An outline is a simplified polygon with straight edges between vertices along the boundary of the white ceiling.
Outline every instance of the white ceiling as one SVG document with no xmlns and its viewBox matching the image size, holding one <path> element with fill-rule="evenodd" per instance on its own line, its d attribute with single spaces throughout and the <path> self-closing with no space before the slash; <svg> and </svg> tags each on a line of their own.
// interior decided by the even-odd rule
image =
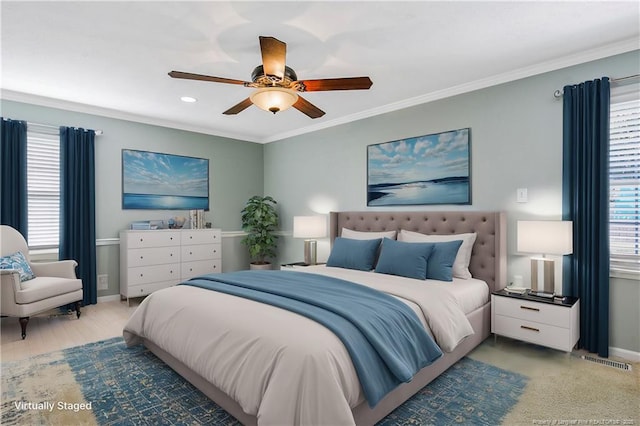
<svg viewBox="0 0 640 426">
<path fill-rule="evenodd" d="M 635 1 L 571 2 L 333 2 L 71 2 L 67 1 L 25 2 L 3 0 L 0 4 L 2 46 L 1 98 L 74 110 L 258 142 L 268 142 L 437 99 L 640 48 L 640 3 Z M 313 120 L 293 108 L 274 115 L 253 106 L 233 117 L 221 113 L 250 95 L 252 89 L 227 84 L 171 79 L 166 72 L 176 70 L 249 81 L 252 69 L 261 63 L 258 35 L 273 36 L 287 43 L 287 64 L 297 72 L 299 79 L 370 76 L 374 84 L 370 90 L 304 93 L 305 98 L 326 112 L 326 116 Z M 194 96 L 199 102 L 190 104 L 179 101 L 181 96 Z"/>
</svg>

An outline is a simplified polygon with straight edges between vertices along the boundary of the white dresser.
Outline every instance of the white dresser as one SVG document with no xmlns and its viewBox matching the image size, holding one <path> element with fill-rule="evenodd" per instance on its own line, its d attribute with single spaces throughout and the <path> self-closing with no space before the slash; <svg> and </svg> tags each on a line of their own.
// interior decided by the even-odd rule
<svg viewBox="0 0 640 426">
<path fill-rule="evenodd" d="M 154 291 L 171 286 L 193 277 L 209 273 L 221 272 L 221 229 L 190 229 L 188 230 L 160 230 L 138 231 L 127 230 L 120 232 L 120 291 L 121 297 L 126 299 L 148 295 Z"/>
<path fill-rule="evenodd" d="M 491 294 L 491 313 L 492 317 L 491 328 L 492 333 L 564 351 L 571 352 L 579 338 L 579 300 L 574 298 L 568 298 L 564 301 L 535 299 L 529 296 L 510 294 L 503 290 Z"/>
</svg>

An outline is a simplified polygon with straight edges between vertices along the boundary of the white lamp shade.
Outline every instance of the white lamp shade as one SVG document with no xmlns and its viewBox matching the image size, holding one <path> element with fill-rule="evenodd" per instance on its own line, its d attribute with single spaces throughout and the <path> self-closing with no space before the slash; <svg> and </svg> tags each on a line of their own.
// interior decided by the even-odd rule
<svg viewBox="0 0 640 426">
<path fill-rule="evenodd" d="M 517 221 L 517 251 L 524 253 L 562 255 L 571 254 L 573 237 L 571 221 Z"/>
<path fill-rule="evenodd" d="M 250 97 L 251 102 L 265 111 L 269 111 L 274 113 L 288 109 L 298 100 L 298 94 L 294 90 L 285 88 L 275 87 L 258 88 Z"/>
<path fill-rule="evenodd" d="M 294 216 L 293 227 L 293 238 L 319 238 L 326 237 L 327 231 L 326 220 L 326 216 Z"/>
</svg>

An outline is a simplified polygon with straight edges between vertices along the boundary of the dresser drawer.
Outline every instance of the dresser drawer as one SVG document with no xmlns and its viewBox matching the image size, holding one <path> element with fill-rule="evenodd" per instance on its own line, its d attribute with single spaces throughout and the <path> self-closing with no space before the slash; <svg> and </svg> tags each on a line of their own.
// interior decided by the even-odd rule
<svg viewBox="0 0 640 426">
<path fill-rule="evenodd" d="M 158 247 L 150 248 L 130 249 L 127 253 L 127 262 L 129 267 L 133 267 L 155 265 L 159 265 L 180 262 L 180 253 L 179 246 L 174 246 L 172 247 Z"/>
<path fill-rule="evenodd" d="M 124 296 L 128 298 L 145 296 L 155 291 L 170 287 L 171 286 L 175 285 L 179 282 L 177 281 L 169 281 L 150 283 L 138 285 L 130 286 Z"/>
<path fill-rule="evenodd" d="M 569 328 L 559 327 L 541 323 L 522 320 L 511 317 L 496 315 L 492 327 L 494 333 L 504 336 L 569 352 L 571 351 L 577 340 Z"/>
<path fill-rule="evenodd" d="M 213 273 L 221 272 L 221 262 L 219 258 L 215 260 L 207 260 L 203 261 L 187 262 L 182 264 L 181 276 L 181 280 L 187 280 L 187 279 L 206 274 Z"/>
<path fill-rule="evenodd" d="M 126 245 L 128 249 L 135 248 L 163 247 L 166 246 L 180 246 L 180 231 L 163 231 L 153 230 L 155 231 L 135 232 L 126 232 Z"/>
<path fill-rule="evenodd" d="M 571 324 L 572 310 L 570 307 L 557 306 L 540 302 L 536 302 L 520 299 L 497 296 L 494 296 L 494 302 L 493 308 L 496 315 L 504 316 L 558 327 L 569 328 Z"/>
<path fill-rule="evenodd" d="M 129 268 L 127 272 L 128 275 L 127 280 L 129 286 L 133 286 L 141 284 L 164 281 L 178 281 L 180 278 L 180 264 L 166 264 L 164 265 L 160 265 Z"/>
<path fill-rule="evenodd" d="M 221 244 L 204 244 L 202 245 L 195 245 L 183 246 L 181 252 L 181 258 L 183 262 L 187 262 L 203 260 L 221 259 Z"/>
<path fill-rule="evenodd" d="M 181 233 L 181 245 L 202 244 L 214 244 L 221 243 L 221 229 L 198 229 L 196 230 L 183 230 Z"/>
</svg>

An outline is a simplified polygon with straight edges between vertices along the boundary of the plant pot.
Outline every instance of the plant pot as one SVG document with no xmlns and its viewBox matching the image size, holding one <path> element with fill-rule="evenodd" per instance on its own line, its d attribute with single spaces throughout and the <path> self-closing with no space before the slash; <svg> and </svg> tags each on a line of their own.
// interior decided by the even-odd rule
<svg viewBox="0 0 640 426">
<path fill-rule="evenodd" d="M 271 263 L 267 263 L 261 264 L 250 263 L 250 270 L 268 270 L 272 269 L 272 265 Z"/>
</svg>

